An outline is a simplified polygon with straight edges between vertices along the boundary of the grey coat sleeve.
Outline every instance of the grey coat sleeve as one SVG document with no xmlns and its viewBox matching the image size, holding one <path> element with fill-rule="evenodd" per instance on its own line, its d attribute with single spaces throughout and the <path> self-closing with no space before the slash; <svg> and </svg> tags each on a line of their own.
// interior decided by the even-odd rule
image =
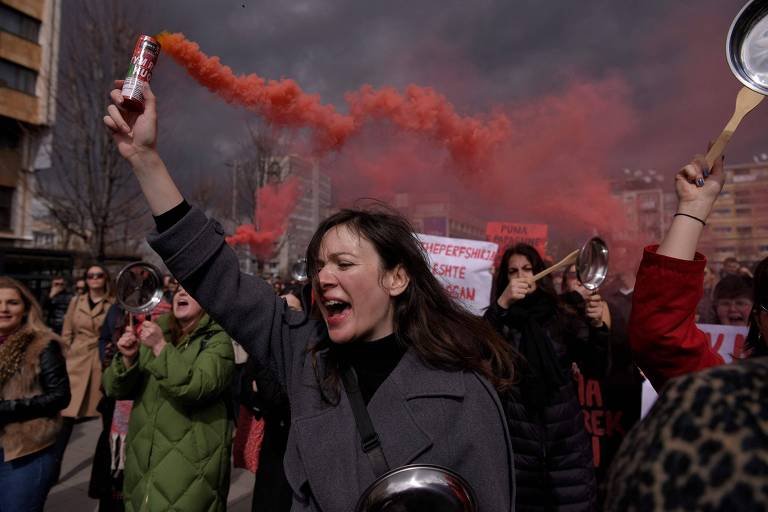
<svg viewBox="0 0 768 512">
<path fill-rule="evenodd" d="M 274 292 L 271 286 L 261 278 L 241 272 L 235 252 L 225 243 L 223 227 L 216 221 L 208 218 L 197 208 L 192 208 L 185 216 L 169 229 L 160 234 L 155 233 L 148 237 L 149 244 L 160 256 L 168 268 L 182 285 L 223 328 L 234 339 L 244 347 L 249 354 L 265 365 L 269 365 L 277 370 L 281 381 L 286 383 L 286 369 L 290 359 L 290 343 L 283 343 L 285 304 Z"/>
</svg>

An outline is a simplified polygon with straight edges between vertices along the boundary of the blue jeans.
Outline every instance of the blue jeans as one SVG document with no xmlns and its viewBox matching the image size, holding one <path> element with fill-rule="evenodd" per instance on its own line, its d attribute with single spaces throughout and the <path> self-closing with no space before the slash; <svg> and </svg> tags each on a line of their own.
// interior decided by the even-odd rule
<svg viewBox="0 0 768 512">
<path fill-rule="evenodd" d="M 0 512 L 16 512 L 20 511 L 41 512 L 50 489 L 54 483 L 53 480 L 56 463 L 55 448 L 51 446 L 40 451 L 5 463 L 3 449 L 0 449 L 0 506 Z"/>
</svg>

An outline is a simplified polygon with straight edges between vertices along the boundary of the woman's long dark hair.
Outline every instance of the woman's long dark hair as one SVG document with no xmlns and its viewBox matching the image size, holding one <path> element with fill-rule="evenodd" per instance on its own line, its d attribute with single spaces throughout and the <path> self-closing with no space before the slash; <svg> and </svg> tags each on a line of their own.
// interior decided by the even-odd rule
<svg viewBox="0 0 768 512">
<path fill-rule="evenodd" d="M 514 374 L 512 349 L 484 320 L 473 315 L 452 299 L 432 273 L 426 256 L 408 221 L 398 213 L 379 203 L 372 207 L 361 209 L 344 209 L 324 220 L 317 229 L 307 248 L 307 273 L 318 294 L 318 256 L 324 235 L 335 226 L 344 226 L 371 243 L 376 250 L 381 261 L 382 272 L 392 270 L 399 265 L 406 271 L 410 279 L 407 289 L 394 298 L 394 331 L 400 341 L 412 349 L 425 364 L 437 368 L 452 371 L 471 370 L 485 377 L 500 391 L 508 389 L 512 385 Z M 338 390 L 339 374 L 330 361 L 325 376 L 318 375 L 322 389 Z M 330 346 L 332 342 L 325 336 L 310 349 L 317 369 L 316 356 L 319 351 Z"/>
<path fill-rule="evenodd" d="M 760 314 L 760 305 L 768 305 L 768 258 L 764 258 L 758 265 L 755 270 L 754 277 L 753 300 L 753 309 L 749 321 L 749 329 L 745 343 L 746 352 L 748 357 L 753 357 L 768 356 L 768 344 L 764 336 L 760 335 L 760 327 L 756 317 Z"/>
<path fill-rule="evenodd" d="M 548 267 L 538 252 L 531 244 L 519 243 L 507 248 L 503 254 L 498 268 L 494 280 L 491 297 L 492 302 L 497 301 L 509 284 L 508 267 L 510 258 L 514 255 L 521 255 L 527 258 L 531 265 L 534 275 L 546 269 Z M 555 290 L 553 281 L 550 274 L 538 280 L 536 284 L 537 288 L 553 298 L 556 301 L 558 296 Z"/>
</svg>

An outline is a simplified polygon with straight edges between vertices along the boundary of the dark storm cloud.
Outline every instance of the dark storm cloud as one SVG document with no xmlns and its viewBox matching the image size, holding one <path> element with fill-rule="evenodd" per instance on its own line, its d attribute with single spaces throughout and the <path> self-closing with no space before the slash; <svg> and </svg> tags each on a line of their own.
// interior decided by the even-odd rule
<svg viewBox="0 0 768 512">
<path fill-rule="evenodd" d="M 543 95 L 560 95 L 573 80 L 594 81 L 616 78 L 628 86 L 628 101 L 638 116 L 633 131 L 608 160 L 616 166 L 669 168 L 680 164 L 718 134 L 730 114 L 738 85 L 725 64 L 723 46 L 729 24 L 743 3 L 739 0 L 700 0 L 695 2 L 588 0 L 583 1 L 479 0 L 474 2 L 429 0 L 380 2 L 336 1 L 166 0 L 158 3 L 147 0 L 138 3 L 144 21 L 136 26 L 137 33 L 180 32 L 239 73 L 256 73 L 266 78 L 294 78 L 305 89 L 344 110 L 343 94 L 364 84 L 404 86 L 410 83 L 433 86 L 451 99 L 461 113 L 487 112 L 496 105 L 523 105 Z M 163 150 L 179 174 L 221 171 L 246 137 L 246 123 L 256 121 L 256 115 L 223 103 L 189 79 L 170 59 L 162 57 L 154 82 L 162 103 Z M 759 127 L 768 119 L 767 108 L 748 119 L 730 147 L 733 160 L 743 161 L 766 149 Z"/>
<path fill-rule="evenodd" d="M 323 2 L 248 2 L 243 9 L 240 2 L 164 2 L 151 10 L 147 9 L 153 31 L 164 29 L 183 32 L 210 54 L 219 56 L 238 72 L 257 72 L 272 77 L 289 76 L 300 81 L 307 90 L 319 93 L 329 101 L 338 102 L 343 91 L 356 88 L 362 83 L 403 85 L 414 82 L 430 85 L 452 85 L 436 83 L 425 70 L 461 63 L 473 72 L 498 85 L 494 100 L 529 94 L 535 88 L 552 86 L 567 70 L 597 75 L 608 69 L 630 65 L 636 57 L 637 44 L 653 32 L 655 22 L 667 16 L 669 2 L 557 2 L 481 1 L 471 3 L 455 1 L 365 2 L 345 1 Z"/>
</svg>

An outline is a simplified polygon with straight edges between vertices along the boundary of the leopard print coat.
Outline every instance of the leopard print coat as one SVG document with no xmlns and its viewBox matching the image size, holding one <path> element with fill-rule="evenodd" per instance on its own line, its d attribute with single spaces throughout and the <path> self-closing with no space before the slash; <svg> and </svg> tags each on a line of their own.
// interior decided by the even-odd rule
<svg viewBox="0 0 768 512">
<path fill-rule="evenodd" d="M 627 435 L 612 465 L 607 486 L 606 511 L 706 511 L 743 512 L 768 510 L 768 357 L 716 367 L 668 382 L 649 415 Z"/>
</svg>

